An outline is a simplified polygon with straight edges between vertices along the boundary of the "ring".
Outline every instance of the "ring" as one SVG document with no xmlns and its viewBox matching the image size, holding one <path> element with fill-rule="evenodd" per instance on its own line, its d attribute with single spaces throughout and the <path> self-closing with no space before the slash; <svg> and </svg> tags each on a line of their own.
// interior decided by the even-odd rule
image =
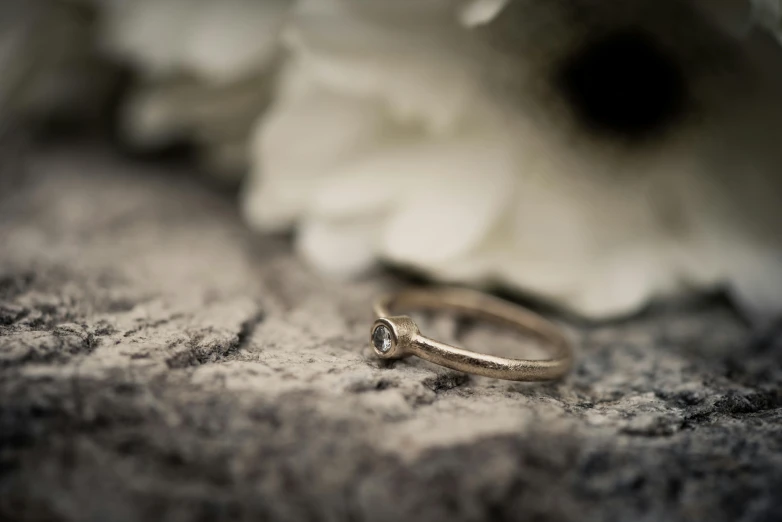
<svg viewBox="0 0 782 522">
<path fill-rule="evenodd" d="M 398 359 L 413 355 L 433 363 L 459 371 L 493 378 L 517 381 L 540 381 L 558 379 L 567 373 L 572 363 L 572 349 L 570 343 L 562 331 L 552 323 L 528 310 L 503 300 L 473 291 L 449 288 L 445 289 L 411 289 L 382 297 L 376 301 L 373 307 L 376 318 L 371 330 L 371 343 L 377 356 L 383 359 Z M 400 309 L 447 310 L 513 327 L 543 340 L 551 358 L 540 360 L 514 359 L 483 354 L 452 346 L 426 337 L 420 334 L 418 327 L 409 316 L 391 314 Z"/>
</svg>

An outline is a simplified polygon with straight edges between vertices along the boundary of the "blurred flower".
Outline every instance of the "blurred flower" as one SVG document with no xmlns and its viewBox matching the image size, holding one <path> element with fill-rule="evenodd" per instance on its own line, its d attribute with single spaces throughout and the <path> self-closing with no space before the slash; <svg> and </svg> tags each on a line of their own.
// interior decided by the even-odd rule
<svg viewBox="0 0 782 522">
<path fill-rule="evenodd" d="M 183 141 L 192 141 L 199 145 L 204 159 L 216 172 L 239 173 L 246 164 L 246 142 L 251 126 L 268 103 L 270 72 L 277 58 L 279 34 L 290 2 L 285 0 L 104 0 L 101 4 L 103 47 L 112 55 L 134 66 L 141 77 L 122 110 L 121 136 L 129 146 L 142 150 L 155 150 Z"/>
<path fill-rule="evenodd" d="M 284 70 L 273 105 L 254 133 L 252 171 L 243 192 L 243 212 L 252 226 L 263 231 L 296 228 L 298 251 L 319 270 L 347 276 L 367 269 L 380 259 L 420 271 L 438 280 L 477 284 L 499 284 L 534 293 L 591 316 L 604 316 L 634 311 L 651 299 L 695 288 L 728 285 L 745 305 L 767 312 L 782 311 L 782 220 L 779 133 L 782 128 L 778 80 L 758 51 L 711 26 L 704 14 L 682 2 L 490 2 L 314 0 L 299 2 L 286 37 L 292 55 Z"/>
</svg>

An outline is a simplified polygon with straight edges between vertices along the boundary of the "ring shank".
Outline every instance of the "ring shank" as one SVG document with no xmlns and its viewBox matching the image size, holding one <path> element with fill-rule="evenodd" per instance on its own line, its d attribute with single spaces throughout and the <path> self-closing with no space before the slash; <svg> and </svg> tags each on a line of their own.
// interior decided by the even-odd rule
<svg viewBox="0 0 782 522">
<path fill-rule="evenodd" d="M 497 298 L 473 291 L 461 289 L 411 289 L 383 297 L 375 303 L 374 311 L 377 318 L 387 317 L 401 309 L 438 310 L 452 311 L 464 315 L 507 325 L 532 335 L 542 340 L 551 357 L 543 360 L 514 359 L 483 354 L 456 347 L 419 335 L 414 338 L 409 350 L 418 357 L 455 370 L 501 379 L 524 381 L 537 381 L 557 379 L 565 375 L 571 366 L 572 352 L 570 343 L 563 333 L 552 323 L 532 312 Z"/>
</svg>

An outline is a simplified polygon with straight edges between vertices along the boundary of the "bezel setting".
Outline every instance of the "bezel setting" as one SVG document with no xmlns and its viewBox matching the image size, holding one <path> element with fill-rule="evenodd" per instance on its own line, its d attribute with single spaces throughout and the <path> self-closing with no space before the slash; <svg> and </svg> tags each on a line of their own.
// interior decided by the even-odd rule
<svg viewBox="0 0 782 522">
<path fill-rule="evenodd" d="M 392 331 L 384 324 L 379 324 L 374 329 L 372 336 L 372 342 L 375 349 L 377 351 L 384 354 L 389 352 L 393 348 L 394 342 Z"/>
<path fill-rule="evenodd" d="M 398 338 L 393 323 L 385 319 L 381 318 L 376 321 L 373 325 L 370 334 L 370 344 L 377 355 L 383 358 L 390 358 L 395 354 L 398 344 Z M 376 333 L 382 329 L 388 333 L 390 340 L 390 345 L 386 351 L 376 345 Z"/>
<path fill-rule="evenodd" d="M 376 355 L 385 359 L 392 359 L 405 357 L 409 355 L 411 345 L 418 334 L 418 329 L 414 322 L 408 316 L 401 316 L 397 317 L 383 317 L 378 319 L 374 322 L 370 331 L 370 343 Z M 388 349 L 384 351 L 375 345 L 375 334 L 381 327 L 385 328 L 390 335 L 391 345 Z"/>
</svg>

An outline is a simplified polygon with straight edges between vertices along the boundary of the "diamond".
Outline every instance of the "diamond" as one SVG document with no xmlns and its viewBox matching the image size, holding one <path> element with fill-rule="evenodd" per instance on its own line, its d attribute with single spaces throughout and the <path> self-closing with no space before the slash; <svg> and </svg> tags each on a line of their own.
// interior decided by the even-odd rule
<svg viewBox="0 0 782 522">
<path fill-rule="evenodd" d="M 377 350 L 382 353 L 386 353 L 392 348 L 392 335 L 388 327 L 384 325 L 378 325 L 375 329 L 372 335 L 372 343 Z"/>
</svg>

